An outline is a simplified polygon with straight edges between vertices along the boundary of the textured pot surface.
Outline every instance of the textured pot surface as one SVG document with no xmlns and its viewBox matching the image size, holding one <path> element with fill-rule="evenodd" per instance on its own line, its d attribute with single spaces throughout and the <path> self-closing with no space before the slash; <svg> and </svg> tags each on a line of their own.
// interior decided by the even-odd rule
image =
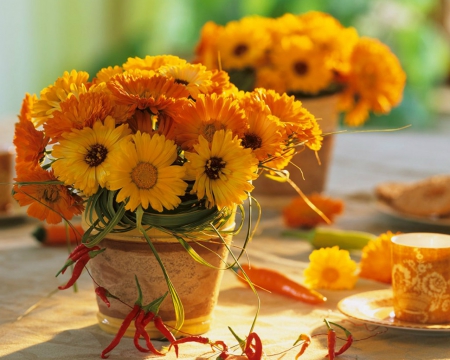
<svg viewBox="0 0 450 360">
<path fill-rule="evenodd" d="M 189 242 L 193 249 L 214 268 L 203 265 L 195 261 L 179 243 L 164 234 L 159 238 L 152 238 L 153 243 L 179 296 L 184 307 L 185 315 L 185 325 L 181 330 L 192 333 L 202 334 L 208 330 L 213 310 L 216 304 L 228 251 L 220 239 L 203 240 L 199 243 Z M 105 251 L 90 261 L 90 271 L 96 283 L 104 288 L 127 304 L 133 306 L 138 297 L 138 293 L 135 281 L 135 274 L 138 278 L 143 294 L 143 304 L 147 304 L 165 294 L 168 290 L 162 270 L 145 239 L 134 236 L 130 237 L 116 234 L 106 238 L 99 244 Z M 108 309 L 103 301 L 97 298 L 99 310 L 98 318 L 100 326 L 108 332 L 115 333 L 124 317 L 130 312 L 130 307 L 115 299 L 110 299 L 111 305 Z M 175 315 L 173 305 L 169 294 L 162 304 L 159 313 L 164 322 L 175 326 Z M 150 335 L 157 338 L 160 334 L 149 323 L 148 330 Z M 133 336 L 135 328 L 131 327 L 125 336 Z M 231 243 L 231 235 L 225 240 Z"/>
</svg>

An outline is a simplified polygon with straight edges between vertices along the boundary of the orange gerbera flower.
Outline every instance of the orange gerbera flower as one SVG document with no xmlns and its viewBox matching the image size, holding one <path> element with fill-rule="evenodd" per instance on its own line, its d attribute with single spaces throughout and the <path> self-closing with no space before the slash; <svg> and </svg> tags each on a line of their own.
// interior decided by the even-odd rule
<svg viewBox="0 0 450 360">
<path fill-rule="evenodd" d="M 132 58 L 128 58 L 127 62 L 123 64 L 123 69 L 127 71 L 134 70 L 144 70 L 151 71 L 151 70 L 155 71 L 162 66 L 167 65 L 182 65 L 186 63 L 186 60 L 180 58 L 176 56 L 170 55 L 160 55 L 158 56 L 147 56 L 143 59 L 138 57 Z"/>
<path fill-rule="evenodd" d="M 108 84 L 108 87 L 111 91 L 114 99 L 118 104 L 125 105 L 130 105 L 134 109 L 144 110 L 147 109 L 154 115 L 165 116 L 172 118 L 180 112 L 182 107 L 187 101 L 186 98 L 190 95 L 185 86 L 177 83 L 175 79 L 156 74 L 149 77 L 141 76 L 132 76 L 125 74 L 115 76 Z"/>
<path fill-rule="evenodd" d="M 103 82 L 107 82 L 116 75 L 118 74 L 122 74 L 124 70 L 123 69 L 123 68 L 119 66 L 115 66 L 113 67 L 109 66 L 109 67 L 101 69 L 98 73 L 97 71 L 96 77 L 91 81 L 95 84 L 98 84 Z"/>
<path fill-rule="evenodd" d="M 14 198 L 19 202 L 20 206 L 30 205 L 27 210 L 28 215 L 37 218 L 50 224 L 56 224 L 62 221 L 62 219 L 69 220 L 75 215 L 80 215 L 84 208 L 82 199 L 77 195 L 70 192 L 68 188 L 60 184 L 54 175 L 52 170 L 48 172 L 39 167 L 31 169 L 24 164 L 17 166 L 17 178 L 14 180 L 19 183 L 32 183 L 24 185 L 14 184 Z"/>
<path fill-rule="evenodd" d="M 85 127 L 92 127 L 97 120 L 104 121 L 113 111 L 113 104 L 108 95 L 104 93 L 89 92 L 84 94 L 80 94 L 79 97 L 72 96 L 65 101 L 61 103 L 61 109 L 53 112 L 53 117 L 48 119 L 44 126 L 47 135 L 51 137 L 53 142 L 61 140 L 61 135 L 66 132 L 69 132 L 73 129 L 82 129 Z"/>
<path fill-rule="evenodd" d="M 240 139 L 248 127 L 245 117 L 245 113 L 240 107 L 237 100 L 233 100 L 228 97 L 216 94 L 206 95 L 201 94 L 195 103 L 190 104 L 181 112 L 176 120 L 175 132 L 176 136 L 176 141 L 183 149 L 192 151 L 194 145 L 198 143 L 198 138 L 201 134 L 208 142 L 212 141 L 215 132 L 219 130 L 232 130 L 233 136 L 237 135 Z"/>
<path fill-rule="evenodd" d="M 362 249 L 362 253 L 360 265 L 360 277 L 390 284 L 392 281 L 392 270 L 391 247 L 391 238 L 399 233 L 394 234 L 390 231 L 379 235 L 376 239 L 372 240 Z"/>
<path fill-rule="evenodd" d="M 33 120 L 36 126 L 42 125 L 52 114 L 56 110 L 60 110 L 60 103 L 69 97 L 75 94 L 76 95 L 87 92 L 89 73 L 82 71 L 78 72 L 72 69 L 71 73 L 65 71 L 62 77 L 58 78 L 53 85 L 51 85 L 41 91 L 39 99 L 33 108 Z"/>
<path fill-rule="evenodd" d="M 49 139 L 44 133 L 43 131 L 37 131 L 31 120 L 31 113 L 33 106 L 37 100 L 35 95 L 26 94 L 26 95 L 22 103 L 21 111 L 19 117 L 19 122 L 15 124 L 15 130 L 13 142 L 16 148 L 16 165 L 25 162 L 29 167 L 33 167 L 39 164 L 43 160 L 45 149 L 48 143 Z"/>
<path fill-rule="evenodd" d="M 302 227 L 303 228 L 312 228 L 320 224 L 325 224 L 326 222 L 318 213 L 318 212 L 309 205 L 303 198 L 299 196 L 293 199 L 291 203 L 283 209 L 283 218 L 286 226 L 296 228 Z M 334 221 L 334 217 L 342 213 L 344 208 L 344 204 L 341 200 L 323 196 L 322 194 L 314 193 L 307 197 L 312 204 L 318 209 L 332 222 Z"/>
<path fill-rule="evenodd" d="M 264 100 L 264 101 L 270 109 L 272 114 L 280 119 L 281 122 L 285 124 L 287 135 L 293 137 L 297 143 L 304 143 L 310 149 L 315 151 L 320 150 L 323 138 L 322 137 L 322 132 L 315 117 L 306 109 L 302 105 L 302 103 L 293 96 L 289 96 L 286 94 L 279 94 L 273 90 L 267 90 L 262 88 L 254 89 L 255 96 L 256 96 Z"/>
<path fill-rule="evenodd" d="M 212 72 L 206 69 L 206 67 L 200 64 L 189 64 L 188 63 L 181 65 L 166 65 L 159 68 L 158 72 L 168 77 L 174 78 L 176 83 L 185 85 L 191 97 L 196 99 L 200 93 L 209 93 L 212 86 Z"/>
<path fill-rule="evenodd" d="M 351 58 L 351 70 L 346 79 L 346 86 L 341 98 L 340 106 L 342 111 L 347 111 L 345 121 L 348 125 L 355 126 L 361 125 L 368 118 L 370 110 L 380 114 L 388 113 L 392 107 L 398 104 L 401 100 L 406 79 L 406 75 L 402 69 L 399 61 L 386 45 L 375 39 L 365 38 L 361 38 L 354 49 Z"/>
<path fill-rule="evenodd" d="M 234 84 L 230 82 L 230 78 L 227 72 L 220 70 L 213 70 L 211 79 L 212 81 L 212 85 L 210 93 L 223 94 L 236 94 L 240 91 Z"/>
<path fill-rule="evenodd" d="M 271 115 L 269 108 L 262 102 L 253 102 L 251 98 L 245 96 L 241 101 L 241 105 L 245 110 L 248 128 L 243 135 L 241 145 L 245 148 L 250 148 L 257 159 L 261 161 L 265 160 L 274 156 L 279 156 L 281 152 L 283 144 L 283 139 L 284 127 L 277 117 Z"/>
<path fill-rule="evenodd" d="M 217 47 L 217 39 L 219 35 L 223 29 L 223 27 L 218 25 L 211 21 L 207 21 L 203 26 L 201 30 L 200 40 L 196 46 L 195 50 L 196 58 L 194 63 L 201 63 L 205 65 L 208 69 L 216 69 L 219 67 L 219 63 Z"/>
</svg>

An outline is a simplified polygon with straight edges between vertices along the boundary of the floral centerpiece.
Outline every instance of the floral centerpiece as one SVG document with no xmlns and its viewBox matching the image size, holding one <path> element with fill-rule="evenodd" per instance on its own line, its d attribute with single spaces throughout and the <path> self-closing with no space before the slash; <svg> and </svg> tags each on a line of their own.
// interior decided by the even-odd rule
<svg viewBox="0 0 450 360">
<path fill-rule="evenodd" d="M 209 70 L 203 65 L 190 63 L 176 56 L 165 55 L 130 58 L 123 65 L 101 69 L 91 80 L 85 71 L 66 72 L 51 85 L 42 90 L 39 96 L 26 94 L 15 129 L 16 173 L 14 196 L 21 206 L 27 206 L 29 215 L 52 224 L 65 221 L 69 224 L 74 216 L 82 214 L 85 228 L 80 244 L 73 250 L 59 274 L 75 263 L 71 279 L 59 289 L 66 289 L 74 284 L 86 264 L 105 259 L 110 251 L 105 242 L 111 235 L 134 233 L 133 241 L 124 245 L 125 250 L 136 242 L 146 245 L 163 273 L 166 289 L 172 301 L 176 329 L 180 329 L 184 319 L 184 309 L 173 280 L 166 270 L 167 264 L 159 254 L 153 230 L 172 239 L 190 256 L 193 263 L 214 267 L 195 250 L 195 243 L 214 237 L 234 259 L 228 265 L 226 255 L 220 257 L 218 268 L 227 269 L 239 264 L 239 256 L 233 256 L 227 237 L 241 230 L 246 212 L 251 220 L 251 208 L 258 204 L 251 194 L 254 187 L 252 183 L 267 163 L 285 163 L 285 155 L 300 146 L 313 150 L 321 149 L 322 134 L 315 117 L 291 96 L 260 88 L 247 92 L 239 91 L 229 80 L 228 74 L 221 70 Z M 124 319 L 128 326 L 131 320 L 150 310 L 156 314 L 167 293 L 144 308 L 140 283 L 148 274 L 139 273 L 131 285 L 139 296 L 135 306 L 109 289 L 94 275 L 103 273 L 92 271 L 97 294 L 108 305 L 126 305 L 135 311 Z M 136 324 L 135 339 L 146 334 L 142 316 Z M 252 224 L 250 220 L 244 247 L 253 234 Z M 236 212 L 241 215 L 241 222 L 230 228 Z M 103 272 L 112 273 L 121 265 L 113 263 Z M 142 260 L 133 266 L 142 273 Z M 122 325 L 117 336 L 125 333 Z M 243 204 L 248 199 L 248 210 Z M 161 330 L 161 324 L 154 323 Z"/>
<path fill-rule="evenodd" d="M 357 126 L 364 123 L 372 111 L 378 114 L 386 114 L 401 101 L 406 78 L 399 61 L 386 45 L 376 39 L 359 36 L 355 28 L 345 27 L 336 19 L 328 14 L 316 11 L 311 11 L 300 15 L 286 14 L 277 18 L 268 18 L 256 16 L 249 16 L 222 26 L 209 22 L 204 25 L 196 50 L 196 61 L 204 64 L 211 69 L 221 68 L 229 72 L 232 82 L 242 89 L 250 90 L 256 87 L 261 87 L 295 95 L 300 98 L 317 97 L 339 92 L 339 109 L 345 113 L 345 123 L 352 126 Z"/>
<path fill-rule="evenodd" d="M 344 113 L 344 122 L 351 126 L 361 126 L 368 118 L 370 113 L 385 114 L 401 101 L 406 76 L 397 58 L 386 45 L 375 39 L 359 36 L 354 27 L 345 27 L 332 16 L 322 12 L 312 11 L 300 15 L 286 14 L 277 18 L 250 16 L 222 25 L 208 21 L 203 27 L 195 51 L 195 62 L 202 63 L 209 69 L 222 69 L 228 72 L 232 83 L 242 90 L 250 91 L 256 88 L 271 89 L 281 94 L 286 93 L 303 102 L 304 106 L 316 116 L 325 137 L 320 152 L 306 152 L 295 157 L 291 163 L 282 165 L 295 183 L 299 185 L 305 194 L 320 193 L 324 191 L 334 146 L 334 134 L 338 132 L 339 113 Z M 257 195 L 291 196 L 294 192 L 289 184 L 275 184 L 265 177 L 261 177 L 255 182 Z M 308 169 L 307 174 L 303 174 L 301 169 Z M 270 164 L 273 169 L 278 164 Z"/>
</svg>

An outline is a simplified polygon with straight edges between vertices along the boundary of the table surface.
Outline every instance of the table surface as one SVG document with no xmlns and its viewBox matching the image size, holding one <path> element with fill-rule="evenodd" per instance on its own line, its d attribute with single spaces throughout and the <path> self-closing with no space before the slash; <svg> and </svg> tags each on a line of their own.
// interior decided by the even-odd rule
<svg viewBox="0 0 450 360">
<path fill-rule="evenodd" d="M 85 272 L 79 280 L 77 294 L 70 290 L 54 291 L 64 280 L 54 276 L 68 255 L 65 248 L 45 247 L 37 243 L 30 234 L 38 224 L 29 218 L 0 218 L 0 359 L 98 359 L 102 350 L 108 345 L 113 337 L 102 332 L 96 324 L 96 306 L 92 283 Z M 416 181 L 435 174 L 450 173 L 450 141 L 450 119 L 443 117 L 436 128 L 428 130 L 409 129 L 393 132 L 344 133 L 336 136 L 335 150 L 326 193 L 345 202 L 345 212 L 335 221 L 334 228 L 367 231 L 377 235 L 388 230 L 407 232 L 420 231 L 450 233 L 450 227 L 418 223 L 384 214 L 375 206 L 374 187 L 380 183 L 390 181 Z M 296 349 L 288 351 L 300 333 L 312 334 L 313 342 L 301 359 L 323 359 L 326 354 L 326 329 L 323 322 L 324 318 L 343 324 L 353 332 L 356 341 L 340 359 L 450 359 L 450 332 L 433 332 L 397 329 L 365 324 L 361 321 L 347 319 L 337 308 L 337 303 L 347 296 L 372 290 L 389 289 L 387 285 L 359 278 L 354 289 L 347 291 L 322 291 L 329 299 L 324 305 L 314 306 L 294 301 L 277 295 L 261 292 L 261 310 L 254 330 L 260 335 L 268 359 L 295 359 Z M 248 248 L 248 255 L 253 263 L 283 271 L 297 281 L 302 281 L 302 272 L 308 263 L 308 256 L 312 249 L 306 241 L 282 237 L 283 226 L 280 209 L 281 201 L 262 200 L 263 220 L 254 239 Z M 233 346 L 236 342 L 228 330 L 228 325 L 243 336 L 249 331 L 256 309 L 256 299 L 253 293 L 237 281 L 231 273 L 225 272 L 218 303 L 215 311 L 212 329 L 207 336 L 215 340 L 221 339 Z M 215 359 L 209 346 L 188 344 L 180 349 L 180 359 Z M 143 359 L 149 356 L 135 351 L 131 339 L 124 339 L 110 355 L 111 359 Z M 351 254 L 357 260 L 360 254 L 356 251 Z M 172 351 L 165 358 L 176 358 Z M 155 341 L 157 347 L 168 344 Z"/>
</svg>

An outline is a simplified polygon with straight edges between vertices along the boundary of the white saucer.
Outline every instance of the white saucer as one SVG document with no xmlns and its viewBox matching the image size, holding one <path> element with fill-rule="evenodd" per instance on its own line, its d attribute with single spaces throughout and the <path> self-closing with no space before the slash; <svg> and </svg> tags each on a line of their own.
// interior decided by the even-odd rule
<svg viewBox="0 0 450 360">
<path fill-rule="evenodd" d="M 390 289 L 365 292 L 353 295 L 343 299 L 337 305 L 338 309 L 344 314 L 351 318 L 372 324 L 401 329 L 423 331 L 450 331 L 450 323 L 440 324 L 428 324 L 412 323 L 400 320 L 395 318 L 392 302 L 392 290 Z"/>
</svg>

